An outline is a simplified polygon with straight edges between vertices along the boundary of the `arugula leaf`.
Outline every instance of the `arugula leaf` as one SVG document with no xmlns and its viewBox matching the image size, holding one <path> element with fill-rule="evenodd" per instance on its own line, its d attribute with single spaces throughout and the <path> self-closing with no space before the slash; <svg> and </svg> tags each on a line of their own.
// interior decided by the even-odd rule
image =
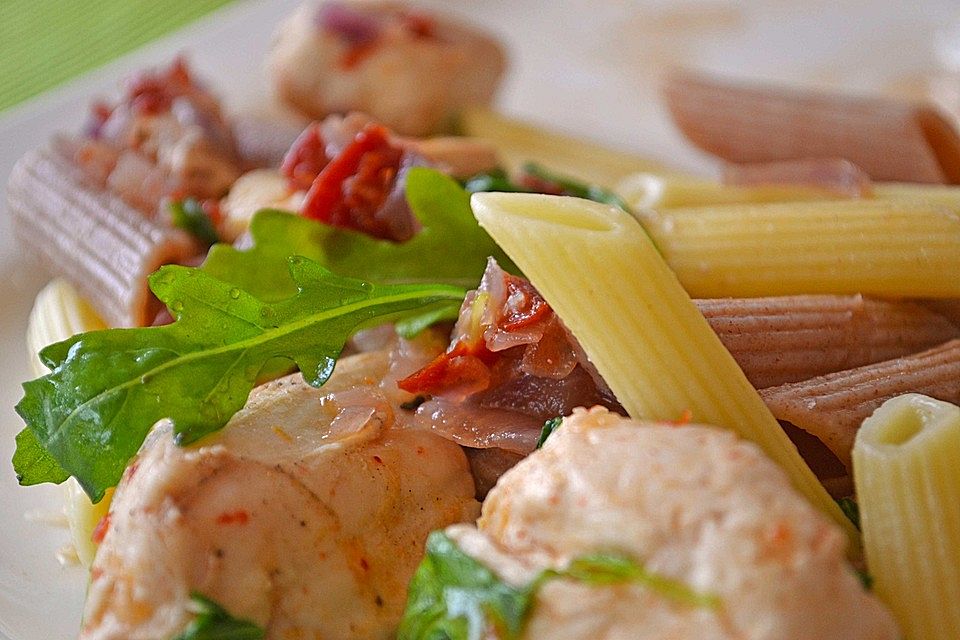
<svg viewBox="0 0 960 640">
<path fill-rule="evenodd" d="M 499 167 L 482 173 L 476 174 L 465 180 L 463 184 L 465 190 L 471 193 L 482 192 L 530 192 L 530 189 L 511 181 L 508 175 L 504 169 Z"/>
<path fill-rule="evenodd" d="M 197 615 L 184 631 L 172 640 L 261 640 L 266 637 L 265 631 L 252 622 L 247 620 L 235 618 L 221 606 L 197 592 L 192 592 L 191 597 L 192 608 Z"/>
<path fill-rule="evenodd" d="M 397 635 L 398 640 L 478 640 L 487 636 L 488 627 L 492 626 L 501 640 L 515 640 L 521 637 L 540 587 L 551 579 L 564 578 L 595 586 L 626 584 L 641 584 L 678 603 L 691 606 L 718 607 L 721 601 L 715 595 L 698 593 L 680 582 L 651 572 L 630 557 L 615 553 L 597 553 L 574 559 L 565 570 L 546 569 L 529 584 L 523 587 L 509 586 L 482 564 L 461 550 L 457 544 L 442 531 L 433 531 L 428 538 L 425 557 L 410 583 L 408 601 Z"/>
<path fill-rule="evenodd" d="M 648 570 L 642 565 L 625 555 L 612 553 L 597 553 L 574 559 L 566 569 L 558 571 L 548 570 L 538 578 L 538 584 L 554 577 L 569 578 L 589 585 L 602 586 L 629 583 L 644 585 L 664 597 L 679 603 L 688 605 L 714 608 L 720 605 L 720 598 L 713 594 L 703 594 L 695 591 L 679 581 L 659 575 Z"/>
<path fill-rule="evenodd" d="M 562 415 L 548 420 L 546 420 L 542 428 L 541 433 L 536 444 L 536 449 L 541 449 L 553 432 L 561 426 L 563 419 Z"/>
<path fill-rule="evenodd" d="M 254 245 L 248 250 L 238 250 L 227 244 L 214 245 L 202 268 L 213 276 L 232 283 L 268 302 L 293 294 L 293 286 L 286 269 L 286 258 L 291 255 L 304 256 L 339 274 L 385 283 L 414 282 L 439 282 L 467 287 L 475 286 L 484 272 L 487 256 L 494 256 L 506 270 L 519 273 L 515 266 L 476 222 L 469 204 L 469 195 L 456 181 L 441 173 L 427 168 L 412 168 L 406 176 L 406 196 L 411 209 L 423 227 L 415 237 L 403 244 L 374 238 L 359 232 L 334 227 L 284 212 L 272 210 L 259 211 L 253 218 L 250 230 Z"/>
<path fill-rule="evenodd" d="M 600 186 L 583 182 L 551 171 L 538 163 L 528 162 L 523 165 L 522 172 L 556 187 L 562 195 L 577 197 L 615 206 L 625 211 L 630 212 L 627 203 L 613 191 Z M 484 192 L 538 192 L 538 190 L 513 182 L 501 167 L 472 176 L 464 181 L 464 187 L 469 193 Z"/>
<path fill-rule="evenodd" d="M 70 476 L 50 454 L 41 445 L 33 431 L 29 427 L 23 429 L 16 437 L 16 448 L 12 462 L 17 472 L 17 479 L 20 484 L 26 486 L 47 482 L 59 484 L 67 480 Z"/>
<path fill-rule="evenodd" d="M 501 640 L 511 640 L 520 636 L 532 602 L 532 591 L 528 588 L 515 588 L 505 583 L 491 571 L 461 550 L 457 544 L 442 531 L 434 531 L 428 536 L 425 557 L 409 585 L 407 605 L 397 633 L 397 640 L 480 640 L 489 624 L 494 625 Z"/>
<path fill-rule="evenodd" d="M 839 506 L 846 517 L 853 523 L 857 530 L 861 530 L 859 508 L 857 502 L 851 497 L 843 497 L 836 501 Z"/>
<path fill-rule="evenodd" d="M 629 208 L 625 201 L 613 191 L 596 185 L 584 183 L 574 179 L 555 173 L 536 163 L 530 162 L 523 165 L 523 171 L 532 176 L 557 185 L 562 190 L 563 194 L 586 199 L 614 206 L 629 212 Z"/>
<path fill-rule="evenodd" d="M 209 216 L 199 201 L 193 198 L 187 199 L 170 203 L 169 210 L 173 226 L 184 230 L 191 234 L 207 247 L 219 242 L 219 236 Z"/>
<path fill-rule="evenodd" d="M 117 484 L 129 459 L 136 453 L 153 424 L 163 418 L 171 418 L 178 443 L 189 443 L 222 427 L 244 404 L 263 366 L 280 357 L 295 363 L 312 386 L 321 386 L 331 374 L 346 340 L 357 330 L 373 324 L 419 314 L 442 303 L 459 304 L 465 291 L 446 285 L 377 285 L 336 275 L 300 256 L 288 259 L 290 277 L 298 292 L 287 299 L 269 303 L 197 269 L 175 266 L 164 266 L 149 279 L 152 290 L 177 319 L 167 326 L 88 332 L 45 348 L 40 356 L 53 372 L 23 385 L 26 394 L 16 407 L 33 436 L 21 434 L 14 466 L 23 484 L 63 481 L 65 471 L 74 476 L 94 501 L 100 501 L 105 490 Z M 42 447 L 48 457 L 37 454 Z"/>
</svg>

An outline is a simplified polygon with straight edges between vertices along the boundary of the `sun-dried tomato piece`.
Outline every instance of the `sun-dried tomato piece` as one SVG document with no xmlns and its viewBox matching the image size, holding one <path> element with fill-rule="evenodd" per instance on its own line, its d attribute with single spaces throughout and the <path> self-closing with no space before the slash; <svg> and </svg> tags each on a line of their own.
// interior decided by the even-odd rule
<svg viewBox="0 0 960 640">
<path fill-rule="evenodd" d="M 504 284 L 506 288 L 506 296 L 502 308 L 502 312 L 497 327 L 508 332 L 526 327 L 546 318 L 551 311 L 550 307 L 544 299 L 528 280 L 504 273 Z"/>
<path fill-rule="evenodd" d="M 479 344 L 458 343 L 453 349 L 438 356 L 425 366 L 397 383 L 400 388 L 411 393 L 432 395 L 446 392 L 455 389 L 468 393 L 472 393 L 486 389 L 490 382 L 490 365 L 498 358 L 497 354 L 490 352 L 481 341 Z"/>
<path fill-rule="evenodd" d="M 436 34 L 436 20 L 431 16 L 423 13 L 409 12 L 405 12 L 401 17 L 404 28 L 409 32 L 418 38 L 425 39 L 435 38 Z"/>
<path fill-rule="evenodd" d="M 178 57 L 166 70 L 144 73 L 134 79 L 127 90 L 126 101 L 133 113 L 143 115 L 154 115 L 169 109 L 174 98 L 186 94 L 193 86 L 193 80 L 184 58 Z"/>
<path fill-rule="evenodd" d="M 375 237 L 394 240 L 389 220 L 378 218 L 376 214 L 383 205 L 394 186 L 400 166 L 403 151 L 390 142 L 387 129 L 380 124 L 368 124 L 335 158 L 331 159 L 314 180 L 306 196 L 302 209 L 303 216 L 335 226 L 361 231 Z"/>
<path fill-rule="evenodd" d="M 281 173 L 287 178 L 291 189 L 298 190 L 306 190 L 310 188 L 316 178 L 329 161 L 326 152 L 325 144 L 322 138 L 320 124 L 315 122 L 309 125 L 298 137 L 285 155 L 280 168 Z"/>
</svg>

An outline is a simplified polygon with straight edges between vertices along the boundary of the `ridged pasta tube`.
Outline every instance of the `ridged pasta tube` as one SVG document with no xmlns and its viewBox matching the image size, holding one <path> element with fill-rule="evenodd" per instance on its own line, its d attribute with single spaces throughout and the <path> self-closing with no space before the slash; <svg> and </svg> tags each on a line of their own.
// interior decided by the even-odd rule
<svg viewBox="0 0 960 640">
<path fill-rule="evenodd" d="M 857 545 L 857 533 L 824 489 L 735 362 L 637 222 L 621 210 L 574 198 L 526 194 L 485 193 L 473 195 L 472 206 L 479 222 L 518 265 L 570 329 L 626 410 L 633 418 L 672 421 L 688 412 L 698 422 L 726 427 L 756 443 L 787 472 L 796 488 L 848 531 L 853 545 Z"/>
<path fill-rule="evenodd" d="M 726 185 L 714 180 L 682 175 L 661 175 L 653 173 L 639 173 L 623 178 L 614 189 L 633 209 L 652 208 L 668 208 L 713 205 L 804 201 L 832 199 L 837 196 L 828 191 L 803 185 L 773 185 L 739 186 Z"/>
<path fill-rule="evenodd" d="M 182 262 L 199 252 L 195 242 L 186 232 L 162 225 L 122 201 L 119 196 L 94 184 L 73 160 L 70 151 L 71 141 L 56 139 L 47 146 L 30 152 L 18 161 L 10 176 L 7 190 L 8 202 L 14 229 L 23 247 L 57 275 L 69 278 L 111 326 L 141 326 L 152 322 L 155 311 L 146 278 L 162 264 Z"/>
<path fill-rule="evenodd" d="M 960 336 L 960 328 L 941 316 L 915 303 L 872 299 L 857 295 L 849 296 L 812 295 L 754 298 L 696 299 L 696 304 L 754 386 L 759 389 L 805 380 L 826 374 L 911 354 Z"/>
<path fill-rule="evenodd" d="M 542 163 L 553 170 L 606 187 L 613 187 L 622 177 L 640 171 L 666 172 L 664 168 L 652 160 L 546 130 L 524 122 L 512 119 L 484 108 L 470 108 L 463 113 L 460 124 L 464 135 L 485 139 L 493 144 L 510 170 L 516 170 L 526 162 L 533 161 Z"/>
<path fill-rule="evenodd" d="M 789 422 L 818 438 L 849 468 L 856 434 L 862 422 L 887 400 L 906 393 L 921 393 L 951 402 L 960 402 L 960 340 L 952 340 L 931 349 L 902 357 L 762 390 L 760 394 L 777 419 Z"/>
<path fill-rule="evenodd" d="M 874 589 L 897 617 L 907 640 L 955 640 L 960 637 L 960 407 L 917 394 L 909 394 L 886 401 L 860 428 L 853 453 L 855 478 L 869 572 L 874 578 Z"/>
<path fill-rule="evenodd" d="M 31 357 L 31 368 L 37 377 L 50 373 L 37 356 L 38 352 L 48 345 L 62 341 L 78 333 L 106 328 L 106 324 L 68 282 L 59 278 L 49 283 L 37 296 L 29 318 L 27 333 L 27 344 Z M 75 480 L 71 477 L 64 485 L 64 511 L 68 521 L 73 542 L 78 558 L 84 566 L 90 566 L 96 551 L 93 535 L 95 528 L 109 509 L 112 489 L 99 504 L 94 505 Z"/>
<path fill-rule="evenodd" d="M 639 211 L 638 217 L 687 291 L 695 297 L 746 297 L 822 293 L 945 298 L 960 297 L 960 249 L 960 212 L 951 208 L 907 201 L 851 200 L 700 207 Z"/>
</svg>

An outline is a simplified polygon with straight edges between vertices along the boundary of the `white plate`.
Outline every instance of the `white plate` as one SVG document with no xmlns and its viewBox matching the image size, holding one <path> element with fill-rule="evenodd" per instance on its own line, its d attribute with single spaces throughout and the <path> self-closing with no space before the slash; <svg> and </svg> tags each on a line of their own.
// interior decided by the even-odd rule
<svg viewBox="0 0 960 640">
<path fill-rule="evenodd" d="M 658 105 L 655 90 L 657 73 L 670 64 L 691 64 L 731 75 L 776 79 L 864 91 L 910 87 L 917 78 L 935 68 L 934 37 L 959 18 L 949 0 L 910 3 L 822 0 L 800 3 L 777 0 L 750 2 L 684 2 L 569 0 L 563 2 L 488 0 L 425 3 L 464 15 L 500 34 L 511 51 L 511 70 L 500 99 L 505 111 L 617 146 L 637 150 L 687 168 L 710 170 L 710 163 L 681 142 Z M 0 373 L 0 509 L 5 527 L 0 543 L 0 634 L 11 640 L 54 640 L 76 637 L 86 577 L 81 569 L 60 567 L 54 553 L 67 541 L 66 531 L 26 519 L 27 512 L 57 513 L 60 493 L 57 487 L 18 489 L 9 461 L 13 451 L 13 436 L 23 426 L 12 408 L 20 396 L 19 383 L 29 377 L 23 335 L 32 298 L 46 278 L 26 267 L 12 239 L 0 192 L 0 266 L 6 275 L 0 282 L 0 343 L 4 360 Z M 200 74 L 214 85 L 234 109 L 258 108 L 268 102 L 261 64 L 274 26 L 297 3 L 293 0 L 266 3 L 249 0 L 237 4 L 50 94 L 5 113 L 0 120 L 0 186 L 17 158 L 55 131 L 75 129 L 81 123 L 91 96 L 112 94 L 119 79 L 132 70 L 167 61 L 174 52 L 185 51 Z"/>
</svg>

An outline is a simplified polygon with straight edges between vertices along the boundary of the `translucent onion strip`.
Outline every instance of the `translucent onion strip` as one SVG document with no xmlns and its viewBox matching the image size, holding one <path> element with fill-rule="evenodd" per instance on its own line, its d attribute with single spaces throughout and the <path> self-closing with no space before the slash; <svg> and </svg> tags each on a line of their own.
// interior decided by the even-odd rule
<svg viewBox="0 0 960 640">
<path fill-rule="evenodd" d="M 25 155 L 14 167 L 7 188 L 9 210 L 12 214 L 15 230 L 24 248 L 37 257 L 54 274 L 68 278 L 111 326 L 138 326 L 151 322 L 151 296 L 147 288 L 146 277 L 163 264 L 185 260 L 197 252 L 194 242 L 183 232 L 160 225 L 126 204 L 117 196 L 92 186 L 67 154 L 56 143 Z"/>
<path fill-rule="evenodd" d="M 906 640 L 955 640 L 960 637 L 960 475 L 960 407 L 920 395 L 910 394 L 889 400 L 864 422 L 858 434 L 853 454 L 855 483 L 858 497 L 868 570 L 874 579 L 874 590 L 897 617 Z"/>
<path fill-rule="evenodd" d="M 761 390 L 761 396 L 777 418 L 788 422 L 818 437 L 849 468 L 851 460 L 851 452 L 859 425 L 885 401 L 896 396 L 912 392 L 925 394 L 948 402 L 960 403 L 960 340 L 952 340 L 935 348 L 919 353 L 799 382 Z"/>
<path fill-rule="evenodd" d="M 689 140 L 701 149 L 732 162 L 758 162 L 815 158 L 844 158 L 858 165 L 875 180 L 933 183 L 960 183 L 960 139 L 945 118 L 931 107 L 885 99 L 873 99 L 795 90 L 772 86 L 739 84 L 682 72 L 670 74 L 664 85 L 664 96 L 675 123 Z"/>
<path fill-rule="evenodd" d="M 917 304 L 869 299 L 858 295 L 848 296 L 812 295 L 738 299 L 734 298 L 702 299 L 694 301 L 751 382 L 758 389 L 797 381 L 911 354 L 960 336 L 960 329 L 941 316 Z"/>
<path fill-rule="evenodd" d="M 472 196 L 475 217 L 531 280 L 576 337 L 624 407 L 632 417 L 669 421 L 691 414 L 693 421 L 730 428 L 758 445 L 788 473 L 797 489 L 844 527 L 855 545 L 857 534 L 798 453 L 796 449 L 636 221 L 618 209 L 573 198 L 525 194 L 486 193 Z"/>
<path fill-rule="evenodd" d="M 954 209 L 909 201 L 849 200 L 748 205 L 732 205 L 639 211 L 640 220 L 688 292 L 695 297 L 747 297 L 819 293 L 871 295 L 893 297 L 960 297 L 960 278 L 950 275 L 960 273 L 960 213 Z"/>
</svg>

